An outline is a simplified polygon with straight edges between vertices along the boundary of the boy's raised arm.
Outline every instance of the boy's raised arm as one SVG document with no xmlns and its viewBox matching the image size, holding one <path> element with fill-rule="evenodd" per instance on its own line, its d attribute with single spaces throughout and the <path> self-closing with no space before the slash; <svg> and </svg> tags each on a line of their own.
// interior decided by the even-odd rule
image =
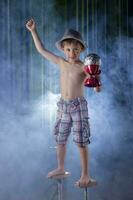
<svg viewBox="0 0 133 200">
<path fill-rule="evenodd" d="M 42 56 L 51 61 L 55 63 L 55 64 L 59 64 L 60 58 L 61 57 L 57 56 L 46 49 L 45 48 L 42 43 L 39 37 L 36 29 L 36 25 L 34 20 L 32 19 L 30 20 L 26 23 L 26 28 L 30 31 L 34 41 L 35 45 L 35 46 L 37 50 Z"/>
</svg>

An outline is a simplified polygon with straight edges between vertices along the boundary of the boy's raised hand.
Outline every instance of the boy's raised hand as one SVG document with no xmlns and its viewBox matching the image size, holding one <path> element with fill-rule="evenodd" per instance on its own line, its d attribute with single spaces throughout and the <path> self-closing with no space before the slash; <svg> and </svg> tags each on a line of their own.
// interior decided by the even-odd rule
<svg viewBox="0 0 133 200">
<path fill-rule="evenodd" d="M 32 19 L 30 19 L 26 24 L 26 28 L 30 31 L 36 30 L 35 29 L 35 21 Z"/>
<path fill-rule="evenodd" d="M 55 63 L 55 64 L 59 64 L 60 62 L 60 58 L 61 57 L 57 56 L 46 49 L 43 45 L 40 39 L 36 29 L 36 25 L 35 21 L 31 18 L 26 24 L 26 28 L 30 31 L 34 41 L 35 46 L 38 52 L 45 58 Z"/>
</svg>

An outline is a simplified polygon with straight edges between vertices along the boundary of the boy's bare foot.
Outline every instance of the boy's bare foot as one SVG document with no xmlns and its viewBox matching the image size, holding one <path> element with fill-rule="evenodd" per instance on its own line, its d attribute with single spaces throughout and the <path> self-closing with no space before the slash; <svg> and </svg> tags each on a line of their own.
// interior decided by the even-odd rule
<svg viewBox="0 0 133 200">
<path fill-rule="evenodd" d="M 63 175 L 65 174 L 65 171 L 57 168 L 57 169 L 54 170 L 48 173 L 47 178 L 52 178 L 56 176 Z"/>
<path fill-rule="evenodd" d="M 87 187 L 96 186 L 98 184 L 96 180 L 88 177 L 89 176 L 84 176 L 86 177 L 81 177 L 75 184 L 75 186 L 83 188 L 83 187 Z"/>
</svg>

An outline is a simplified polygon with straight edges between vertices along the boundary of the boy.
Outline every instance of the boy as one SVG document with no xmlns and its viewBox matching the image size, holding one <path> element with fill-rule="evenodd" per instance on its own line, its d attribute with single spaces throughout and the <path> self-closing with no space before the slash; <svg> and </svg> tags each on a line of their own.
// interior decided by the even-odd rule
<svg viewBox="0 0 133 200">
<path fill-rule="evenodd" d="M 53 170 L 54 171 L 49 172 L 47 177 L 51 178 L 57 175 L 63 174 L 65 173 L 64 164 L 65 157 L 66 151 L 66 145 L 67 139 L 70 133 L 71 127 L 73 127 L 73 139 L 78 146 L 80 154 L 82 170 L 80 179 L 76 182 L 75 186 L 85 187 L 97 184 L 96 183 L 95 179 L 91 179 L 88 173 L 88 150 L 87 146 L 90 142 L 89 138 L 90 134 L 89 124 L 88 119 L 88 113 L 87 102 L 85 98 L 83 93 L 84 85 L 84 80 L 89 76 L 84 70 L 84 66 L 83 62 L 79 59 L 80 53 L 85 50 L 86 46 L 84 42 L 80 33 L 72 29 L 67 30 L 64 35 L 62 39 L 55 43 L 58 49 L 64 52 L 66 58 L 65 59 L 56 55 L 55 55 L 46 49 L 41 42 L 37 33 L 35 21 L 32 19 L 27 22 L 26 27 L 30 31 L 34 41 L 37 51 L 45 58 L 59 66 L 61 74 L 60 78 L 61 90 L 61 96 L 60 100 L 57 104 L 58 107 L 57 116 L 54 132 L 57 144 L 57 155 L 58 165 L 57 169 Z M 94 91 L 100 91 L 100 87 L 96 87 Z"/>
</svg>

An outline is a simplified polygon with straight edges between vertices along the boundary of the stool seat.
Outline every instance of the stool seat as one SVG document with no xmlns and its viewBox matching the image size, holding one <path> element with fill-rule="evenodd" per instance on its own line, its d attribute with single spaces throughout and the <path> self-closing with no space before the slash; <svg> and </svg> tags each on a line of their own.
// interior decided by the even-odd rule
<svg viewBox="0 0 133 200">
<path fill-rule="evenodd" d="M 70 176 L 70 172 L 66 171 L 65 172 L 65 173 L 52 176 L 52 177 L 49 178 L 54 179 L 59 179 L 57 180 L 66 178 L 69 176 Z"/>
<path fill-rule="evenodd" d="M 75 185 L 75 186 L 80 188 L 83 189 L 90 187 L 97 186 L 98 184 L 98 182 L 94 179 L 91 178 L 89 182 L 86 186 L 80 186 L 80 182 L 77 182 Z"/>
</svg>

